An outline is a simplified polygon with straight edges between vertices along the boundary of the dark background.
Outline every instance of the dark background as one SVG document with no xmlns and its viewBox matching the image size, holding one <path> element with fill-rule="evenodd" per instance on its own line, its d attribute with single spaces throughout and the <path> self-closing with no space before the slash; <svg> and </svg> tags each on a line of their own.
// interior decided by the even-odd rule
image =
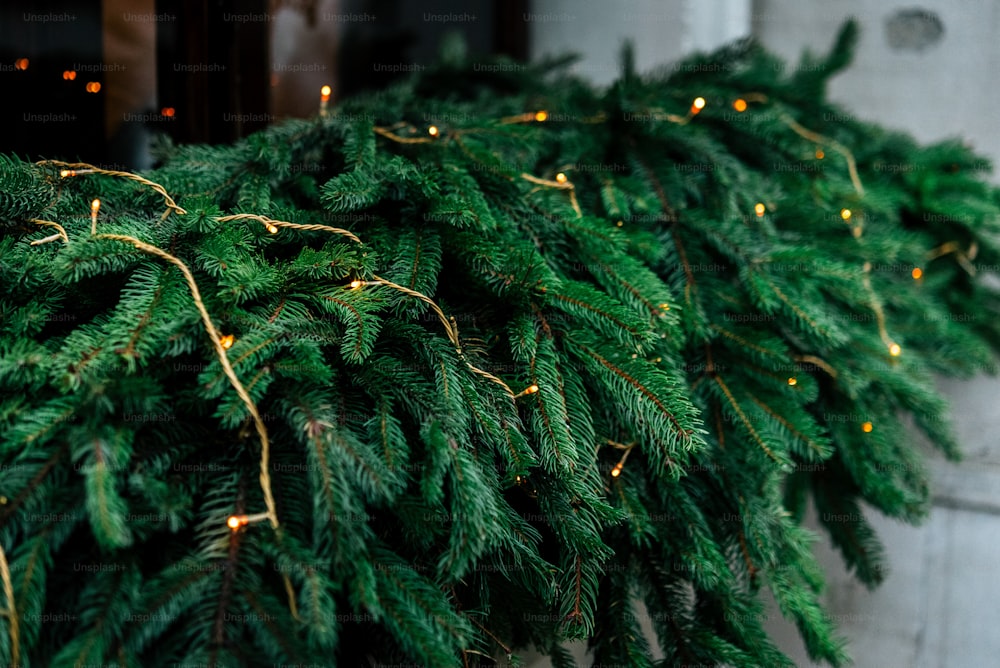
<svg viewBox="0 0 1000 668">
<path fill-rule="evenodd" d="M 154 43 L 147 46 L 156 59 L 155 106 L 133 109 L 122 123 L 108 117 L 108 72 L 120 66 L 114 53 L 106 53 L 107 13 L 121 10 L 96 0 L 70 0 L 41 3 L 24 0 L 4 1 L 0 6 L 0 84 L 5 102 L 0 107 L 0 153 L 13 153 L 24 159 L 57 158 L 134 169 L 149 167 L 148 145 L 151 134 L 162 132 L 180 142 L 226 143 L 255 131 L 278 117 L 271 113 L 273 21 L 267 20 L 234 21 L 232 15 L 273 15 L 281 6 L 303 13 L 307 27 L 323 23 L 319 0 L 155 0 L 155 14 L 170 20 L 155 20 Z M 381 66 L 403 63 L 428 64 L 436 58 L 442 39 L 450 32 L 462 33 L 471 55 L 504 54 L 522 61 L 528 56 L 527 25 L 521 15 L 528 11 L 529 0 L 442 0 L 432 3 L 397 0 L 341 0 L 336 12 L 367 16 L 366 20 L 341 22 L 334 63 L 328 64 L 336 79 L 337 99 L 364 89 L 382 87 L 398 75 Z M 429 14 L 475 16 L 474 20 L 445 21 L 428 19 Z M 312 99 L 299 108 L 318 109 L 318 91 L 308 92 Z M 95 82 L 103 86 L 98 93 L 87 92 L 86 86 Z M 30 62 L 25 70 L 14 66 L 23 57 Z M 65 71 L 77 72 L 71 81 L 63 77 Z"/>
</svg>

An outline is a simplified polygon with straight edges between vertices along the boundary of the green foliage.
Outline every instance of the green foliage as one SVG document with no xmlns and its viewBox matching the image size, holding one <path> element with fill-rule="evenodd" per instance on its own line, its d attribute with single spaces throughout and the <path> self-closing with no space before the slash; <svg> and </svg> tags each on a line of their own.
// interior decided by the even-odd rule
<svg viewBox="0 0 1000 668">
<path fill-rule="evenodd" d="M 839 666 L 848 656 L 821 604 L 823 578 L 801 518 L 810 503 L 858 579 L 872 587 L 884 578 L 881 547 L 863 515 L 867 506 L 910 522 L 927 513 L 928 480 L 903 426 L 908 417 L 951 457 L 958 454 L 932 374 L 991 370 L 1000 337 L 1000 294 L 982 275 L 999 267 L 1000 195 L 983 180 L 984 162 L 954 141 L 923 148 L 904 136 L 852 120 L 823 98 L 827 78 L 847 64 L 857 31 L 848 25 L 831 53 L 786 76 L 774 58 L 748 41 L 691 58 L 668 71 L 640 76 L 627 53 L 623 78 L 601 92 L 561 74 L 562 61 L 492 72 L 457 55 L 385 91 L 347 102 L 324 117 L 283 122 L 230 147 L 167 146 L 162 166 L 144 176 L 164 186 L 186 212 L 164 216 L 163 198 L 141 183 L 96 173 L 61 179 L 56 168 L 0 156 L 0 532 L 11 573 L 23 665 L 493 665 L 529 646 L 573 666 L 563 640 L 585 638 L 599 665 L 790 665 L 764 633 L 760 588 L 767 588 L 817 659 Z M 171 253 L 191 270 L 205 308 L 221 335 L 234 337 L 226 357 L 257 408 L 269 439 L 269 482 L 281 527 L 255 520 L 233 532 L 226 518 L 265 512 L 260 439 L 247 405 L 234 389 L 179 268 L 127 242 L 91 236 L 87 203 L 96 194 L 104 201 L 97 233 L 129 235 Z M 248 212 L 307 227 L 269 230 L 257 220 L 223 218 Z M 12 623 L 0 617 L 0 662 L 13 655 Z M 31 246 L 55 232 L 32 219 L 59 222 L 69 238 Z M 853 181 L 840 146 L 852 151 L 863 191 Z M 707 101 L 699 115 L 688 111 L 698 95 Z M 644 620 L 657 637 L 640 637 Z M 349 229 L 361 243 L 328 228 Z"/>
</svg>

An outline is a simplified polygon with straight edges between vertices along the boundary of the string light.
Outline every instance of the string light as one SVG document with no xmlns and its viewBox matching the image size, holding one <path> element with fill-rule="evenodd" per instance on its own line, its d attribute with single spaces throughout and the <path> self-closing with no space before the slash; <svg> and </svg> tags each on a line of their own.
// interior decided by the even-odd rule
<svg viewBox="0 0 1000 668">
<path fill-rule="evenodd" d="M 324 85 L 321 89 L 320 116 L 327 116 L 327 110 L 328 104 L 332 91 L 331 87 L 328 85 Z"/>
<path fill-rule="evenodd" d="M 873 424 L 869 421 L 865 422 L 861 425 L 861 427 L 862 431 L 866 433 L 871 433 L 873 430 Z"/>
<path fill-rule="evenodd" d="M 706 102 L 704 98 L 699 96 L 700 97 L 695 98 L 692 104 L 690 111 L 691 115 L 695 115 L 699 113 L 705 106 Z"/>
<path fill-rule="evenodd" d="M 747 101 L 741 98 L 737 98 L 733 103 L 733 107 L 736 111 L 741 113 L 746 111 L 748 107 Z"/>
<path fill-rule="evenodd" d="M 912 278 L 915 280 L 920 280 L 923 275 L 922 269 L 918 267 L 914 267 L 911 273 Z"/>
<path fill-rule="evenodd" d="M 268 232 L 272 234 L 276 234 L 278 231 L 278 227 L 270 223 L 266 223 L 266 228 Z"/>
<path fill-rule="evenodd" d="M 61 233 L 57 233 L 38 240 L 33 241 L 28 245 L 35 246 L 42 245 L 48 243 L 62 239 L 63 239 L 63 235 Z"/>
<path fill-rule="evenodd" d="M 670 307 L 668 303 L 662 303 L 658 305 L 660 309 L 665 311 L 669 311 Z"/>
<path fill-rule="evenodd" d="M 428 129 L 428 134 L 433 137 L 437 137 L 439 134 L 439 128 L 436 126 L 431 125 Z"/>
<path fill-rule="evenodd" d="M 76 79 L 77 73 L 72 70 L 63 71 L 62 76 L 63 80 L 72 81 Z"/>
<path fill-rule="evenodd" d="M 840 215 L 843 220 L 846 221 L 850 220 L 853 215 L 851 209 L 844 208 L 840 210 Z"/>
<path fill-rule="evenodd" d="M 61 169 L 60 172 L 60 176 L 64 178 L 76 176 L 81 174 L 85 174 L 94 173 L 95 170 L 91 169 Z"/>
<path fill-rule="evenodd" d="M 786 383 L 790 386 L 796 386 L 797 384 L 797 379 L 794 377 L 789 377 Z"/>
<path fill-rule="evenodd" d="M 224 373 L 240 398 L 248 408 L 256 424 L 261 446 L 260 484 L 268 512 L 247 516 L 239 516 L 227 521 L 227 526 L 236 527 L 263 520 L 269 520 L 273 529 L 280 530 L 280 525 L 270 483 L 269 462 L 270 443 L 266 426 L 260 416 L 256 406 L 230 365 L 224 350 L 232 345 L 233 336 L 220 337 L 201 299 L 197 283 L 187 265 L 176 257 L 157 247 L 130 236 L 115 234 L 95 235 L 97 238 L 126 242 L 143 252 L 159 257 L 179 268 L 187 281 L 194 303 L 200 314 L 206 330 L 214 342 L 218 344 L 217 351 Z M 81 172 L 91 172 L 123 177 L 142 183 L 163 196 L 167 203 L 167 213 L 175 210 L 182 215 L 187 212 L 175 204 L 173 200 L 162 186 L 132 173 L 100 169 L 84 163 L 68 163 L 52 160 L 43 160 L 34 164 L 62 167 L 61 177 L 76 173 L 74 169 L 79 167 Z M 286 573 L 283 577 L 293 619 L 298 619 L 295 591 Z M 35 219 L 30 220 L 35 223 L 55 227 L 61 232 L 60 237 L 68 243 L 65 231 L 57 223 Z M 100 200 L 92 200 L 92 227 L 95 227 Z M 354 237 L 345 231 L 322 226 L 325 229 Z M 0 560 L 4 556 L 0 546 Z"/>
<path fill-rule="evenodd" d="M 98 93 L 101 89 L 101 83 L 92 81 L 87 83 L 85 87 L 86 92 L 91 93 Z"/>
<path fill-rule="evenodd" d="M 267 513 L 259 513 L 252 515 L 247 515 L 243 514 L 239 515 L 232 515 L 227 518 L 226 523 L 229 528 L 234 532 L 238 530 L 242 527 L 268 518 Z"/>
<path fill-rule="evenodd" d="M 227 350 L 231 348 L 234 343 L 235 339 L 234 335 L 231 334 L 220 337 L 219 342 L 222 348 Z"/>
<path fill-rule="evenodd" d="M 91 210 L 92 232 L 96 234 L 96 229 L 98 214 L 100 209 L 101 203 L 100 199 L 95 198 L 91 203 Z"/>
<path fill-rule="evenodd" d="M 568 180 L 567 176 L 563 173 L 561 172 L 556 174 L 555 179 L 558 183 L 563 184 L 565 184 Z"/>
<path fill-rule="evenodd" d="M 540 110 L 535 113 L 534 118 L 535 122 L 545 122 L 548 118 L 548 112 L 544 110 Z"/>
<path fill-rule="evenodd" d="M 825 157 L 825 153 L 822 148 L 817 148 L 815 152 L 815 155 L 816 159 L 822 159 Z"/>
<path fill-rule="evenodd" d="M 530 395 L 539 392 L 539 386 L 533 383 L 524 390 L 518 394 L 514 396 L 515 399 L 519 398 L 523 396 Z"/>
<path fill-rule="evenodd" d="M 614 479 L 620 476 L 623 470 L 625 462 L 631 451 L 636 445 L 635 441 L 627 445 L 608 440 L 607 443 L 616 449 L 624 451 L 621 458 L 611 470 L 610 474 Z"/>
<path fill-rule="evenodd" d="M 364 282 L 360 280 L 352 280 L 349 285 L 351 289 L 357 289 L 364 285 Z"/>
<path fill-rule="evenodd" d="M 889 347 L 889 352 L 891 356 L 896 357 L 901 356 L 901 347 L 896 343 L 892 343 Z"/>
<path fill-rule="evenodd" d="M 624 223 L 624 222 L 620 220 L 616 222 L 616 226 L 619 227 L 623 227 Z"/>
<path fill-rule="evenodd" d="M 754 205 L 754 210 L 757 217 L 763 217 L 766 211 L 766 206 L 762 203 L 759 202 Z"/>
<path fill-rule="evenodd" d="M 15 69 L 21 71 L 27 70 L 29 65 L 29 58 L 20 58 L 15 61 Z"/>
<path fill-rule="evenodd" d="M 175 108 L 171 107 L 165 107 L 161 109 L 161 115 L 168 118 L 172 118 L 175 117 L 176 112 Z"/>
</svg>

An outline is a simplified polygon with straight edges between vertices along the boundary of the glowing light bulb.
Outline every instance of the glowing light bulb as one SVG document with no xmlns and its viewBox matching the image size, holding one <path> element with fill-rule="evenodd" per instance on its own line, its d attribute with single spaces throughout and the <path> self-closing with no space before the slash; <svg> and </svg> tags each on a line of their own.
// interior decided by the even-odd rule
<svg viewBox="0 0 1000 668">
<path fill-rule="evenodd" d="M 624 223 L 624 222 L 620 220 L 616 222 L 616 226 L 619 227 L 623 227 Z"/>
<path fill-rule="evenodd" d="M 762 203 L 759 202 L 754 205 L 754 209 L 755 213 L 758 217 L 763 217 L 766 211 L 766 206 Z"/>
<path fill-rule="evenodd" d="M 328 85 L 324 85 L 321 89 L 320 116 L 327 116 L 327 110 L 328 104 L 332 91 L 331 87 Z"/>
<path fill-rule="evenodd" d="M 165 107 L 161 109 L 161 115 L 168 118 L 173 118 L 176 114 L 176 110 L 172 107 Z"/>
<path fill-rule="evenodd" d="M 897 343 L 892 343 L 889 347 L 889 352 L 891 356 L 897 357 L 901 355 L 901 348 Z"/>
<path fill-rule="evenodd" d="M 432 136 L 433 137 L 435 137 L 439 135 L 439 130 L 437 126 L 436 126 L 431 125 L 428 129 L 428 134 Z"/>
<path fill-rule="evenodd" d="M 20 58 L 15 61 L 15 69 L 22 71 L 27 70 L 30 62 L 28 58 Z"/>
<path fill-rule="evenodd" d="M 789 377 L 787 381 L 788 385 L 791 386 L 796 386 L 797 384 L 797 379 L 794 377 Z"/>
<path fill-rule="evenodd" d="M 246 516 L 241 516 L 231 515 L 227 520 L 227 526 L 233 531 L 238 530 L 243 524 L 247 523 Z"/>
<path fill-rule="evenodd" d="M 72 70 L 63 71 L 62 76 L 63 79 L 69 81 L 75 80 L 77 73 Z"/>
<path fill-rule="evenodd" d="M 564 173 L 561 172 L 557 174 L 556 175 L 555 179 L 558 183 L 562 184 L 567 183 L 568 179 Z"/>
<path fill-rule="evenodd" d="M 533 394 L 539 392 L 539 386 L 535 384 L 532 384 L 513 397 L 514 399 L 518 399 L 524 396 Z"/>
<path fill-rule="evenodd" d="M 816 159 L 822 159 L 825 157 L 825 153 L 821 148 L 817 148 L 815 152 L 815 155 Z"/>
<path fill-rule="evenodd" d="M 220 338 L 219 342 L 222 348 L 227 350 L 231 348 L 234 343 L 235 339 L 234 335 L 226 335 Z"/>
<path fill-rule="evenodd" d="M 548 116 L 548 112 L 544 110 L 540 110 L 535 113 L 534 119 L 538 122 L 543 122 L 547 120 Z"/>
<path fill-rule="evenodd" d="M 666 303 L 662 303 L 658 305 L 660 309 L 665 311 L 669 311 L 670 309 L 670 305 Z"/>
<path fill-rule="evenodd" d="M 861 426 L 861 428 L 863 432 L 868 433 L 872 432 L 873 428 L 873 424 L 870 422 L 864 422 Z"/>
<path fill-rule="evenodd" d="M 101 89 L 101 82 L 88 82 L 85 87 L 86 92 L 91 93 L 98 93 Z"/>
<path fill-rule="evenodd" d="M 363 282 L 359 280 L 354 280 L 349 284 L 351 289 L 356 289 L 360 288 L 363 284 Z"/>
<path fill-rule="evenodd" d="M 267 223 L 266 226 L 267 231 L 272 234 L 276 234 L 278 231 L 278 227 L 270 223 Z"/>
<path fill-rule="evenodd" d="M 704 108 L 706 104 L 705 98 L 698 96 L 700 97 L 695 98 L 691 106 L 699 111 Z"/>
<path fill-rule="evenodd" d="M 91 220 L 92 224 L 91 229 L 92 233 L 96 233 L 96 230 L 98 215 L 101 204 L 100 200 L 95 198 L 91 203 Z"/>
<path fill-rule="evenodd" d="M 914 280 L 920 280 L 923 274 L 922 269 L 918 267 L 912 269 L 911 275 Z"/>
<path fill-rule="evenodd" d="M 60 171 L 60 176 L 63 178 L 71 176 L 75 174 L 72 170 L 64 169 Z"/>
<path fill-rule="evenodd" d="M 611 476 L 616 478 L 620 476 L 624 465 L 620 462 L 610 471 Z"/>
<path fill-rule="evenodd" d="M 840 217 L 845 221 L 849 221 L 853 214 L 851 210 L 846 208 L 842 208 L 840 212 Z"/>
<path fill-rule="evenodd" d="M 741 113 L 747 110 L 748 106 L 747 101 L 741 98 L 737 98 L 733 103 L 733 107 L 736 111 Z"/>
</svg>

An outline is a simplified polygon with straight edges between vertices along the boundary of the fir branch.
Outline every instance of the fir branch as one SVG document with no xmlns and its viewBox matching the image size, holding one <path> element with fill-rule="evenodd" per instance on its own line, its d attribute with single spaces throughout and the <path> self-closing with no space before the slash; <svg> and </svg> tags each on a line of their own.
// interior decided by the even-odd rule
<svg viewBox="0 0 1000 668">
<path fill-rule="evenodd" d="M 213 659 L 212 663 L 216 662 L 214 654 L 226 644 L 225 629 L 225 620 L 233 592 L 241 540 L 241 531 L 229 531 L 227 554 L 212 630 Z M 242 488 L 241 493 L 237 500 L 236 513 L 242 515 L 243 509 Z"/>
<path fill-rule="evenodd" d="M 748 549 L 745 530 L 741 527 L 739 531 L 739 542 L 741 553 L 744 559 L 750 579 L 751 586 L 755 586 L 756 584 L 758 569 L 754 564 Z"/>
<path fill-rule="evenodd" d="M 719 387 L 725 395 L 731 406 L 751 436 L 768 457 L 781 466 L 783 463 L 763 440 L 757 431 L 753 426 L 745 413 L 720 375 L 716 373 L 710 377 Z"/>
<path fill-rule="evenodd" d="M 779 359 L 784 359 L 784 355 L 778 352 L 770 350 L 746 340 L 738 335 L 715 324 L 709 324 L 710 328 L 720 333 L 727 338 L 735 341 L 742 346 L 760 353 L 766 356 L 773 357 Z"/>
<path fill-rule="evenodd" d="M 353 317 L 357 322 L 358 333 L 353 346 L 353 358 L 357 360 L 363 359 L 365 354 L 365 346 L 367 339 L 366 323 L 364 318 L 358 308 L 344 300 L 330 296 L 323 296 L 323 299 L 339 305 L 345 308 Z"/>
<path fill-rule="evenodd" d="M 583 614 L 581 608 L 582 586 L 582 558 L 578 554 L 575 558 L 575 568 L 573 602 L 572 611 L 569 613 L 564 621 L 576 624 L 583 624 Z"/>
<path fill-rule="evenodd" d="M 823 449 L 811 439 L 803 433 L 795 428 L 793 424 L 787 419 L 781 415 L 757 396 L 752 396 L 751 399 L 769 415 L 778 422 L 793 435 L 801 440 L 809 446 L 816 454 L 817 458 L 823 459 L 825 454 Z"/>
<path fill-rule="evenodd" d="M 112 234 L 102 234 L 97 237 L 130 243 L 141 251 L 157 256 L 177 266 L 184 275 L 192 294 L 195 305 L 202 317 L 203 324 L 208 332 L 227 377 L 253 418 L 261 443 L 260 481 L 264 494 L 269 519 L 273 528 L 278 529 L 279 522 L 273 497 L 270 486 L 269 459 L 269 441 L 266 428 L 253 401 L 249 396 L 233 370 L 221 341 L 221 337 L 203 304 L 197 284 L 187 266 L 177 258 L 156 247 L 129 236 Z"/>
<path fill-rule="evenodd" d="M 611 314 L 601 310 L 601 309 L 578 299 L 550 290 L 546 293 L 557 299 L 579 307 L 595 313 L 610 321 L 620 328 L 625 330 L 634 335 L 638 335 L 639 331 L 635 328 L 623 322 Z"/>
<path fill-rule="evenodd" d="M 69 442 L 64 442 L 49 458 L 28 484 L 22 488 L 18 495 L 5 504 L 0 511 L 0 529 L 3 529 L 14 515 L 19 506 L 39 488 L 47 476 L 54 470 L 56 465 L 69 449 Z"/>
<path fill-rule="evenodd" d="M 542 78 L 542 66 L 484 77 L 455 61 L 353 102 L 320 120 L 288 120 L 229 146 L 177 147 L 155 172 L 134 178 L 108 170 L 59 178 L 56 164 L 0 160 L 0 271 L 0 485 L 14 502 L 0 503 L 0 529 L 21 537 L 9 568 L 18 613 L 20 662 L 125 661 L 318 663 L 416 663 L 435 666 L 486 663 L 488 653 L 534 643 L 567 667 L 573 662 L 557 643 L 567 636 L 588 637 L 597 662 L 647 668 L 654 663 L 627 600 L 644 596 L 666 661 L 730 665 L 789 665 L 751 617 L 760 611 L 756 579 L 766 573 L 782 611 L 795 620 L 812 654 L 835 664 L 845 659 L 818 599 L 821 577 L 795 510 L 809 502 L 842 514 L 863 502 L 910 520 L 924 510 L 928 488 L 911 445 L 898 439 L 894 409 L 912 414 L 934 442 L 953 447 L 928 370 L 974 370 L 992 362 L 1000 330 L 983 319 L 969 327 L 949 316 L 993 312 L 1000 304 L 998 290 L 970 279 L 972 262 L 1000 264 L 998 191 L 980 177 L 978 158 L 956 142 L 930 148 L 864 123 L 825 121 L 822 135 L 794 121 L 834 109 L 822 96 L 827 73 L 782 77 L 777 59 L 744 45 L 692 57 L 689 67 L 641 78 L 630 68 L 608 95 L 566 77 Z M 824 525 L 857 578 L 877 583 L 880 553 L 870 526 L 860 522 Z M 123 563 L 138 564 L 108 597 L 97 590 L 114 578 L 64 578 L 60 563 L 113 546 Z M 239 473 L 259 456 L 264 512 L 237 516 L 277 528 L 226 529 Z M 75 639 L 53 624 L 26 623 L 45 610 L 69 605 L 89 620 Z M 843 171 L 811 161 L 816 142 L 866 147 Z M 271 611 L 287 595 L 290 615 L 219 627 L 219 610 Z M 115 235 L 98 235 L 78 203 L 86 193 L 110 203 L 100 221 Z M 854 268 L 865 261 L 922 265 L 923 280 Z M 856 238 L 816 221 L 850 201 Z M 908 355 L 883 372 L 890 329 L 906 336 Z M 870 434 L 817 415 L 867 413 L 878 428 Z M 736 97 L 764 106 L 731 123 L 719 101 Z M 594 449 L 604 436 L 639 443 L 637 457 Z M 241 337 L 229 359 L 207 314 L 218 310 L 226 332 Z M 143 623 L 117 623 L 133 601 L 162 614 Z M 371 615 L 365 624 L 325 624 L 338 609 Z M 240 539 L 239 573 L 219 574 L 234 538 Z M 177 421 L 129 425 L 115 415 L 152 416 L 168 411 Z M 849 31 L 824 61 L 824 69 L 847 62 Z M 823 263 L 823 270 L 777 276 L 787 262 Z M 791 468 L 795 458 L 826 462 L 822 476 Z M 596 160 L 616 160 L 613 178 L 585 168 Z M 697 94 L 711 101 L 699 116 L 683 109 Z M 921 164 L 919 175 L 880 169 L 883 164 Z M 126 509 L 171 521 L 120 521 Z M 817 170 L 774 170 L 774 164 L 804 160 Z M 82 480 L 67 466 L 65 448 L 84 464 Z M 66 521 L 32 521 L 40 506 Z M 526 614 L 555 611 L 552 623 L 534 623 Z M 646 122 L 622 124 L 631 111 L 654 115 Z M 441 589 L 462 581 L 461 601 Z M 262 452 L 246 451 L 256 427 Z M 719 520 L 735 506 L 744 522 Z M 782 380 L 799 364 L 793 391 Z M 421 134 L 432 118 L 439 135 Z"/>
<path fill-rule="evenodd" d="M 641 395 L 654 404 L 661 413 L 666 416 L 677 432 L 684 438 L 690 437 L 692 432 L 682 426 L 676 418 L 666 407 L 654 393 L 618 366 L 606 359 L 590 348 L 577 341 L 573 341 L 577 346 L 596 361 L 639 391 Z"/>
</svg>

